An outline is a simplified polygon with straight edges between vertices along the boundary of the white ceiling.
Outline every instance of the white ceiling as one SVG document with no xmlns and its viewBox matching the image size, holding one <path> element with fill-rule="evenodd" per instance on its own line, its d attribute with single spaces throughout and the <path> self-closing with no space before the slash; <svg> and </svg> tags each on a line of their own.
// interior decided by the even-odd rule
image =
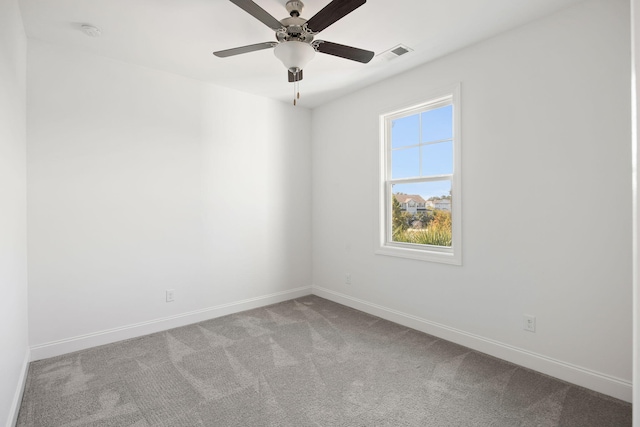
<svg viewBox="0 0 640 427">
<path fill-rule="evenodd" d="M 19 0 L 27 36 L 32 39 L 79 48 L 95 54 L 161 70 L 291 103 L 292 87 L 287 81 L 287 71 L 270 49 L 222 59 L 212 55 L 212 51 L 275 40 L 272 30 L 227 0 Z M 402 43 L 415 50 L 389 62 L 376 57 L 368 64 L 363 64 L 319 53 L 306 68 L 301 86 L 301 105 L 312 108 L 335 98 L 502 32 L 555 12 L 583 0 L 369 0 L 367 3 L 320 33 L 316 38 L 374 51 L 378 54 Z M 286 17 L 285 0 L 253 0 L 279 20 Z M 305 6 L 302 16 L 308 19 L 325 6 L 331 0 L 304 0 Z M 82 23 L 100 27 L 102 34 L 99 38 L 89 37 L 79 30 Z"/>
</svg>

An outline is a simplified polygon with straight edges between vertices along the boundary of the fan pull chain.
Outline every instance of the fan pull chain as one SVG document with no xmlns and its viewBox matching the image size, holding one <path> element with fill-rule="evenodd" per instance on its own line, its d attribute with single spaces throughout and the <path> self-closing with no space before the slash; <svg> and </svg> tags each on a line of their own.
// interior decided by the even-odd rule
<svg viewBox="0 0 640 427">
<path fill-rule="evenodd" d="M 299 81 L 294 81 L 293 90 L 294 88 L 294 94 L 293 105 L 295 106 L 297 105 L 297 101 L 300 97 L 299 86 Z"/>
</svg>

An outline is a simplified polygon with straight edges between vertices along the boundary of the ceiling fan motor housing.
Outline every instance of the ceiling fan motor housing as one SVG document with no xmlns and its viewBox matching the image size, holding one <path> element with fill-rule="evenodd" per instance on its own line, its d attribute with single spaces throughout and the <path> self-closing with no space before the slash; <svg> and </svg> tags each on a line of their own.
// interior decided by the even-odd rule
<svg viewBox="0 0 640 427">
<path fill-rule="evenodd" d="M 306 19 L 295 16 L 291 16 L 283 19 L 280 21 L 283 27 L 282 29 L 276 32 L 276 38 L 279 42 L 288 41 L 298 41 L 310 43 L 313 39 L 313 35 L 304 25 L 307 21 Z"/>
</svg>

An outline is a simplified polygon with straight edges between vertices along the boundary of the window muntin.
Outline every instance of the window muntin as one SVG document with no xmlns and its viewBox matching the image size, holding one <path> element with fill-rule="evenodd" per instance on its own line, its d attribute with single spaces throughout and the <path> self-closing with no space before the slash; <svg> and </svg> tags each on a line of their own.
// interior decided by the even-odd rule
<svg viewBox="0 0 640 427">
<path fill-rule="evenodd" d="M 459 193 L 460 179 L 459 94 L 457 86 L 445 95 L 439 96 L 428 102 L 381 116 L 382 145 L 381 214 L 381 236 L 377 253 L 390 255 L 460 264 L 460 200 Z"/>
</svg>

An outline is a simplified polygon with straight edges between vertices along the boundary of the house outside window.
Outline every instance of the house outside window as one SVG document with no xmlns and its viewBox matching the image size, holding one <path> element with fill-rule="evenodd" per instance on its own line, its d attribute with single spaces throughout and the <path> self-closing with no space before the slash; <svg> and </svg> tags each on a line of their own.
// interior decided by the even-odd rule
<svg viewBox="0 0 640 427">
<path fill-rule="evenodd" d="M 379 233 L 376 243 L 376 253 L 380 254 L 461 265 L 461 175 L 460 102 L 459 85 L 433 94 L 427 101 L 380 115 L 381 139 L 379 209 Z"/>
</svg>

